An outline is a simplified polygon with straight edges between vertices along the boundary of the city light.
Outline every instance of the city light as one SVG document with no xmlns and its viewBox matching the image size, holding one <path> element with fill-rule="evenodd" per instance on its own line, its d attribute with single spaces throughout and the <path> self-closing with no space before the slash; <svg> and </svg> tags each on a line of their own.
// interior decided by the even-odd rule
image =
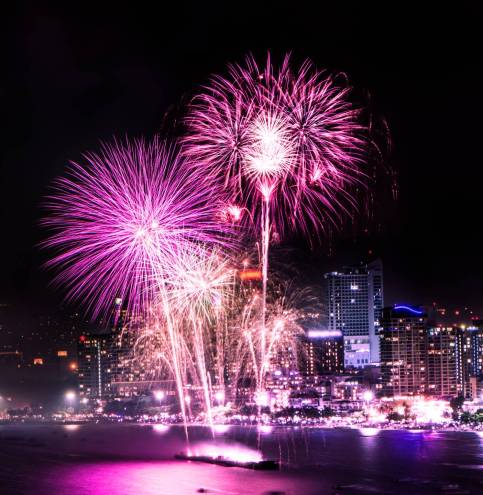
<svg viewBox="0 0 483 495">
<path fill-rule="evenodd" d="M 270 397 L 268 392 L 263 390 L 255 393 L 255 402 L 257 406 L 261 407 L 265 407 L 269 405 L 269 401 Z"/>
<path fill-rule="evenodd" d="M 265 424 L 261 424 L 257 426 L 257 428 L 259 432 L 264 434 L 268 434 L 272 433 L 273 429 L 273 426 Z"/>
<path fill-rule="evenodd" d="M 159 433 L 163 434 L 169 431 L 170 427 L 169 425 L 161 424 L 156 424 L 152 426 L 153 430 L 157 433 Z"/>
<path fill-rule="evenodd" d="M 156 390 L 153 394 L 155 398 L 157 401 L 161 401 L 163 400 L 165 396 L 165 392 L 161 390 Z"/>
<path fill-rule="evenodd" d="M 64 396 L 67 402 L 73 402 L 76 398 L 76 393 L 72 391 L 67 391 Z"/>
<path fill-rule="evenodd" d="M 240 271 L 239 275 L 240 279 L 244 281 L 251 280 L 261 280 L 262 278 L 262 273 L 260 270 L 250 269 L 245 269 L 241 271 Z"/>
<path fill-rule="evenodd" d="M 368 437 L 372 437 L 377 435 L 380 433 L 380 429 L 379 428 L 363 427 L 365 428 L 360 428 L 359 431 L 360 432 L 362 436 Z"/>
<path fill-rule="evenodd" d="M 214 425 L 213 426 L 213 430 L 218 434 L 223 434 L 229 431 L 231 427 L 231 425 L 227 424 L 216 424 Z"/>
<path fill-rule="evenodd" d="M 322 338 L 341 337 L 343 333 L 339 330 L 308 330 L 307 334 L 309 338 Z"/>
<path fill-rule="evenodd" d="M 220 458 L 227 459 L 239 462 L 260 462 L 263 458 L 261 452 L 249 448 L 243 445 L 231 444 L 221 444 L 203 443 L 191 447 L 189 454 L 191 456 L 207 456 L 215 459 Z"/>
<path fill-rule="evenodd" d="M 415 416 L 418 423 L 426 424 L 431 423 L 436 423 L 440 424 L 450 421 L 450 410 L 448 402 L 440 400 L 420 399 L 413 402 L 411 410 Z"/>
<path fill-rule="evenodd" d="M 423 313 L 422 311 L 413 307 L 406 305 L 395 305 L 394 308 L 396 310 L 403 310 L 408 311 L 414 314 L 418 315 L 422 315 Z"/>
<path fill-rule="evenodd" d="M 80 425 L 76 424 L 70 424 L 68 425 L 64 425 L 64 429 L 68 431 L 75 431 L 79 429 L 80 427 Z"/>
<path fill-rule="evenodd" d="M 367 402 L 369 402 L 373 400 L 374 398 L 374 394 L 371 390 L 367 390 L 363 392 L 363 400 Z"/>
</svg>

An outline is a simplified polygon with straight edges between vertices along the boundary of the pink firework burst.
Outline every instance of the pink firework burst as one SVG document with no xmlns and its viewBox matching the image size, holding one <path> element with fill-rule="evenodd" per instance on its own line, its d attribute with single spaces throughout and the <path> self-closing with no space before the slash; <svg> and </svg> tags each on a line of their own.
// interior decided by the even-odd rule
<svg viewBox="0 0 483 495">
<path fill-rule="evenodd" d="M 247 57 L 246 65 L 230 65 L 227 77 L 216 76 L 191 103 L 186 120 L 188 133 L 184 140 L 185 153 L 196 160 L 229 191 L 231 203 L 251 211 L 243 218 L 253 220 L 258 230 L 262 218 L 263 202 L 270 203 L 270 224 L 280 235 L 289 230 L 299 230 L 311 237 L 320 233 L 329 221 L 336 224 L 353 203 L 351 192 L 354 185 L 362 182 L 366 143 L 366 128 L 359 122 L 360 111 L 349 102 L 350 89 L 343 78 L 316 70 L 311 62 L 307 61 L 294 71 L 287 55 L 278 71 L 274 68 L 268 55 L 265 67 L 259 67 L 253 57 Z"/>
<path fill-rule="evenodd" d="M 60 270 L 54 282 L 67 288 L 67 299 L 82 301 L 93 317 L 106 316 L 112 309 L 114 300 L 119 297 L 131 314 L 141 314 L 148 310 L 156 296 L 153 280 L 169 278 L 178 252 L 198 243 L 228 245 L 230 241 L 226 227 L 222 228 L 216 220 L 220 201 L 213 186 L 193 171 L 184 158 L 180 158 L 176 150 L 157 138 L 149 142 L 142 140 L 118 142 L 103 145 L 100 152 L 85 154 L 83 164 L 72 163 L 67 176 L 57 180 L 47 202 L 49 213 L 41 222 L 53 233 L 42 245 L 57 252 L 47 265 Z"/>
</svg>

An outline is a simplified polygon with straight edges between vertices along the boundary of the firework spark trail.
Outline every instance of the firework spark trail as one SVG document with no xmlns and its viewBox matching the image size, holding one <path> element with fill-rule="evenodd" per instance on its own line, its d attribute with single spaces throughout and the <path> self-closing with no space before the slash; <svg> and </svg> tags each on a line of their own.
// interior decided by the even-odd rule
<svg viewBox="0 0 483 495">
<path fill-rule="evenodd" d="M 192 313 L 199 317 L 205 318 L 209 321 L 214 320 L 218 312 L 223 311 L 227 299 L 231 297 L 235 273 L 232 262 L 226 250 L 214 249 L 202 244 L 188 246 L 179 250 L 172 270 L 171 277 L 166 278 L 166 282 L 169 287 L 169 296 L 178 314 Z"/>
<path fill-rule="evenodd" d="M 214 188 L 199 176 L 177 155 L 176 150 L 156 138 L 150 143 L 143 140 L 105 145 L 99 154 L 85 154 L 85 164 L 72 163 L 68 176 L 57 180 L 47 205 L 50 214 L 42 222 L 53 233 L 43 245 L 57 252 L 47 265 L 60 270 L 54 282 L 67 288 L 67 299 L 84 301 L 93 318 L 106 316 L 111 312 L 114 299 L 120 297 L 130 314 L 146 314 L 156 295 L 157 287 L 150 283 L 153 279 L 168 278 L 181 246 L 201 242 L 226 244 L 230 242 L 227 232 L 216 220 L 218 199 Z"/>
<path fill-rule="evenodd" d="M 364 176 L 362 169 L 366 149 L 365 128 L 358 122 L 359 111 L 348 102 L 349 88 L 338 83 L 336 78 L 317 71 L 308 60 L 294 73 L 291 68 L 289 56 L 286 56 L 279 70 L 274 69 L 269 54 L 265 67 L 259 67 L 253 57 L 248 57 L 245 66 L 230 65 L 228 77 L 215 76 L 207 87 L 192 102 L 186 120 L 188 134 L 184 140 L 184 153 L 203 165 L 205 172 L 227 190 L 230 201 L 228 212 L 236 206 L 235 212 L 250 211 L 250 215 L 232 215 L 234 221 L 251 222 L 261 239 L 262 293 L 260 356 L 259 368 L 263 374 L 269 346 L 267 339 L 266 314 L 269 250 L 270 241 L 275 231 L 279 236 L 290 230 L 303 232 L 309 238 L 319 236 L 328 222 L 337 223 L 354 202 L 351 196 L 351 186 L 361 183 Z"/>
<path fill-rule="evenodd" d="M 286 284 L 280 282 L 270 284 L 269 297 L 265 304 L 266 315 L 265 326 L 265 333 L 262 335 L 260 314 L 263 309 L 262 295 L 249 291 L 240 298 L 240 307 L 238 311 L 242 316 L 236 319 L 240 335 L 246 341 L 246 352 L 242 352 L 238 358 L 238 362 L 243 362 L 246 372 L 246 378 L 255 379 L 257 394 L 262 392 L 266 374 L 272 370 L 273 365 L 277 366 L 281 362 L 280 357 L 284 353 L 286 358 L 290 353 L 292 361 L 296 362 L 299 354 L 300 337 L 304 332 L 301 322 L 304 316 L 304 312 L 297 309 L 303 306 L 305 310 L 312 305 L 313 297 L 305 290 L 293 290 Z M 263 348 L 262 339 L 265 341 L 266 349 L 265 355 L 262 355 Z"/>
<path fill-rule="evenodd" d="M 215 219 L 219 210 L 217 190 L 181 158 L 177 155 L 176 150 L 158 139 L 148 143 L 143 140 L 119 142 L 103 146 L 100 154 L 87 154 L 83 165 L 73 163 L 68 176 L 57 181 L 47 204 L 50 214 L 42 221 L 53 233 L 43 246 L 56 250 L 56 254 L 48 265 L 60 269 L 55 281 L 67 288 L 69 298 L 83 301 L 93 318 L 106 317 L 112 312 L 114 299 L 119 298 L 132 318 L 147 318 L 153 310 L 153 304 L 161 310 L 163 323 L 169 336 L 170 352 L 182 412 L 185 419 L 184 386 L 181 370 L 183 357 L 180 350 L 182 346 L 179 328 L 173 317 L 173 308 L 170 304 L 168 280 L 172 279 L 179 253 L 197 249 L 198 244 L 228 246 L 232 240 L 227 229 Z"/>
<path fill-rule="evenodd" d="M 259 198 L 260 192 L 266 196 L 268 191 L 272 206 L 270 221 L 280 236 L 291 229 L 316 237 L 331 222 L 337 223 L 343 213 L 349 210 L 352 200 L 350 186 L 363 181 L 364 175 L 362 168 L 366 150 L 365 128 L 359 121 L 360 111 L 349 102 L 350 89 L 341 77 L 328 75 L 315 69 L 311 62 L 307 61 L 296 71 L 292 71 L 288 55 L 276 72 L 269 57 L 264 67 L 259 67 L 253 57 L 248 57 L 245 65 L 232 65 L 226 78 L 217 75 L 192 101 L 186 120 L 188 133 L 184 140 L 185 152 L 203 166 L 205 170 L 229 190 L 231 202 L 252 211 L 257 226 L 264 222 L 257 210 L 262 208 Z"/>
<path fill-rule="evenodd" d="M 219 349 L 215 347 L 215 355 L 210 356 L 209 349 L 213 347 L 211 342 L 212 336 L 217 340 L 222 329 L 225 316 L 225 309 L 233 294 L 235 274 L 228 255 L 218 250 L 211 250 L 198 244 L 197 249 L 192 248 L 181 252 L 177 258 L 178 263 L 172 279 L 168 279 L 167 283 L 170 288 L 170 299 L 178 320 L 185 321 L 191 329 L 191 344 L 198 368 L 198 377 L 203 393 L 205 408 L 209 424 L 213 427 L 212 410 L 212 398 L 211 387 L 208 372 L 214 366 L 208 366 L 220 361 Z M 217 378 L 221 383 L 221 375 Z"/>
</svg>

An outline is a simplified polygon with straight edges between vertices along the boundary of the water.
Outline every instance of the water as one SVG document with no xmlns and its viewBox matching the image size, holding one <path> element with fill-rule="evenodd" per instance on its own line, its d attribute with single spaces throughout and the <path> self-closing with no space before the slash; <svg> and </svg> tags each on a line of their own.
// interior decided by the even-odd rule
<svg viewBox="0 0 483 495">
<path fill-rule="evenodd" d="M 279 460 L 284 464 L 281 472 L 260 472 L 173 460 L 173 455 L 185 448 L 183 427 L 170 427 L 122 424 L 118 425 L 42 426 L 0 426 L 0 494 L 119 495 L 179 495 L 201 493 L 234 495 L 279 492 L 290 494 L 318 495 L 331 494 L 483 494 L 483 434 L 448 432 L 449 433 L 399 431 L 277 428 L 260 430 L 246 427 L 218 428 L 215 443 L 221 452 L 236 451 L 248 457 L 260 449 L 265 457 Z M 211 433 L 207 428 L 191 427 L 192 451 L 214 448 Z"/>
</svg>

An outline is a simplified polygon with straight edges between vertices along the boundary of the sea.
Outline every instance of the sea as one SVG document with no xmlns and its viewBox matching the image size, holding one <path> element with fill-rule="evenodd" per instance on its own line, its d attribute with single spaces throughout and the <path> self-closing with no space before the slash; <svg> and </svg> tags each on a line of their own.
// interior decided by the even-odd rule
<svg viewBox="0 0 483 495">
<path fill-rule="evenodd" d="M 197 426 L 188 427 L 188 443 L 184 428 L 178 425 L 114 424 L 91 424 L 62 425 L 40 424 L 17 424 L 0 425 L 0 495 L 27 495 L 178 495 L 203 493 L 230 495 L 253 494 L 275 495 L 418 494 L 483 494 L 483 432 L 442 432 L 427 430 L 381 430 L 373 428 L 355 429 L 217 425 L 214 429 Z M 275 471 L 260 471 L 174 459 L 175 454 L 182 453 L 230 457 L 242 460 L 272 459 L 280 462 L 280 469 Z"/>
</svg>

